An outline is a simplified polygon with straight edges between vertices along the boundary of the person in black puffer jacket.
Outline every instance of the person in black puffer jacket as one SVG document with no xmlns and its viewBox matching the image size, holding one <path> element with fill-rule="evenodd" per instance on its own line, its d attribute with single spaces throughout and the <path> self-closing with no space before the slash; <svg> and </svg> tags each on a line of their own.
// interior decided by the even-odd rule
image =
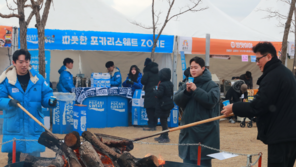
<svg viewBox="0 0 296 167">
<path fill-rule="evenodd" d="M 154 131 L 156 130 L 157 121 L 157 117 L 155 115 L 155 110 L 156 98 L 153 92 L 153 88 L 158 85 L 159 79 L 158 72 L 159 72 L 158 68 L 158 64 L 154 62 L 152 62 L 150 58 L 146 58 L 143 71 L 144 72 L 141 82 L 144 86 L 145 95 L 144 104 L 144 108 L 146 108 L 147 115 L 148 119 L 148 128 L 144 128 L 143 130 Z"/>
<path fill-rule="evenodd" d="M 168 68 L 164 68 L 159 72 L 159 76 L 160 82 L 158 86 L 157 90 L 154 90 L 154 93 L 157 99 L 156 108 L 156 117 L 159 118 L 162 126 L 162 130 L 167 130 L 168 128 L 168 124 L 167 120 L 169 116 L 170 112 L 170 110 L 174 108 L 173 96 L 174 90 L 173 92 L 174 87 L 172 82 L 170 81 L 171 77 L 171 70 Z M 160 143 L 166 143 L 170 142 L 169 138 L 168 137 L 168 133 L 164 133 L 159 137 L 154 139 Z"/>
</svg>

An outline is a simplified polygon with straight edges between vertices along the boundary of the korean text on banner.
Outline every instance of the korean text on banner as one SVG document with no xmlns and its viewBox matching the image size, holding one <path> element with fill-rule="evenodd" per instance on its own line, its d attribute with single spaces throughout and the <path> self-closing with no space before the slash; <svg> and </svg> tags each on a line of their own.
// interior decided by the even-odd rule
<svg viewBox="0 0 296 167">
<path fill-rule="evenodd" d="M 12 27 L 6 26 L 0 26 L 0 47 L 11 47 L 12 39 Z"/>
<path fill-rule="evenodd" d="M 186 69 L 186 61 L 184 51 L 180 51 L 181 57 L 182 71 L 183 75 L 183 79 L 186 79 L 186 75 L 185 77 L 184 72 Z"/>
<path fill-rule="evenodd" d="M 51 58 L 50 51 L 45 51 L 45 81 L 46 79 L 47 83 L 50 83 L 50 62 Z M 31 59 L 30 63 L 33 68 L 38 72 L 39 72 L 39 51 L 37 50 L 33 51 L 29 51 L 31 55 Z"/>
<path fill-rule="evenodd" d="M 248 55 L 242 55 L 242 62 L 248 62 Z"/>
<path fill-rule="evenodd" d="M 78 50 L 101 51 L 117 51 L 140 52 L 151 52 L 153 44 L 153 35 L 149 34 L 118 33 L 112 32 L 81 31 L 69 30 L 57 30 L 45 29 L 45 49 L 50 50 Z M 172 53 L 173 50 L 174 36 L 168 35 L 161 35 L 157 42 L 157 46 L 155 51 L 159 53 Z M 38 49 L 38 38 L 37 29 L 33 28 L 29 28 L 27 32 L 27 37 L 28 49 Z"/>
</svg>

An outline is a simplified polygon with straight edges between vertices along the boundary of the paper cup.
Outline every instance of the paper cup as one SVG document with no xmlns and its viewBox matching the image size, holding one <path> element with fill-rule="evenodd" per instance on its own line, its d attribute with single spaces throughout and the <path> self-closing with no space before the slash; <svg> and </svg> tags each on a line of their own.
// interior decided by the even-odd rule
<svg viewBox="0 0 296 167">
<path fill-rule="evenodd" d="M 230 104 L 229 100 L 224 101 L 222 102 L 224 106 L 226 106 Z"/>
<path fill-rule="evenodd" d="M 193 83 L 194 79 L 193 77 L 188 77 L 188 81 L 189 83 Z"/>
<path fill-rule="evenodd" d="M 158 89 L 158 86 L 155 86 L 156 90 Z"/>
<path fill-rule="evenodd" d="M 51 96 L 50 101 L 51 104 L 53 104 L 53 103 L 56 98 L 55 96 Z"/>
</svg>

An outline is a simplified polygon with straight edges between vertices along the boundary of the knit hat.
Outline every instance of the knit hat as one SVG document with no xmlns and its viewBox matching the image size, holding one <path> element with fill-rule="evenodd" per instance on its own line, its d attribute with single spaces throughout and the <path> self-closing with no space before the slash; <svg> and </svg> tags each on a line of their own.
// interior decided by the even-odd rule
<svg viewBox="0 0 296 167">
<path fill-rule="evenodd" d="M 145 66 L 146 66 L 151 62 L 153 61 L 149 58 L 146 58 L 144 65 Z"/>
<path fill-rule="evenodd" d="M 246 92 L 248 87 L 247 86 L 246 84 L 242 84 L 241 87 L 241 92 L 244 93 Z"/>
<path fill-rule="evenodd" d="M 108 68 L 114 66 L 114 62 L 113 61 L 109 61 L 105 64 L 106 68 Z"/>
</svg>

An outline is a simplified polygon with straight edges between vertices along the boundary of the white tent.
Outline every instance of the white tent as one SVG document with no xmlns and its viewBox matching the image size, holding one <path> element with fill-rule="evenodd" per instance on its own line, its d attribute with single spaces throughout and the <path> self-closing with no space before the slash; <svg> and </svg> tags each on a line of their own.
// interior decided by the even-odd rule
<svg viewBox="0 0 296 167">
<path fill-rule="evenodd" d="M 267 12 L 261 10 L 265 10 L 269 9 L 273 11 L 276 11 L 282 15 L 287 16 L 289 11 L 289 5 L 286 3 L 282 1 L 278 0 L 261 0 L 259 4 L 257 6 L 246 18 L 241 21 L 242 24 L 252 29 L 268 36 L 276 39 L 276 41 L 282 41 L 284 32 L 284 27 L 280 25 L 279 27 L 280 23 L 284 25 L 286 20 L 282 20 L 277 18 L 276 17 L 267 19 L 266 17 L 271 14 Z M 289 33 L 289 41 L 293 41 L 294 39 L 294 35 L 293 33 Z"/>
<path fill-rule="evenodd" d="M 46 27 L 46 29 L 73 30 L 94 31 L 111 32 L 134 33 L 148 34 L 149 32 L 145 29 L 139 27 L 132 24 L 121 14 L 103 3 L 99 0 L 88 0 L 87 2 L 79 0 L 59 0 L 57 1 L 52 1 L 55 3 L 51 7 Z M 110 60 L 115 62 L 115 66 L 120 68 L 123 80 L 125 79 L 131 65 L 136 65 L 143 70 L 145 58 L 150 57 L 150 53 L 136 52 L 117 52 L 87 51 L 63 51 L 53 50 L 51 53 L 51 75 L 50 80 L 57 83 L 59 76 L 58 71 L 62 64 L 64 58 L 69 57 L 74 60 L 74 67 L 72 71 L 74 76 L 79 73 L 79 70 L 88 78 L 92 72 L 106 72 L 105 63 Z M 4 19 L 0 17 L 0 25 L 12 26 L 19 27 L 18 20 L 17 18 Z M 5 1 L 1 1 L 0 6 L 1 13 L 6 14 L 10 13 L 6 6 Z M 6 50 L 1 49 L 0 55 L 1 63 L 8 58 L 2 54 Z M 157 60 L 162 64 L 167 64 L 163 62 L 162 54 L 157 54 Z M 28 27 L 34 27 L 36 22 L 34 17 L 33 17 Z M 28 17 L 30 9 L 26 9 L 26 16 Z M 81 69 L 78 68 L 81 63 Z"/>
<path fill-rule="evenodd" d="M 220 10 L 207 0 L 203 0 L 201 4 L 195 9 L 199 9 L 207 7 L 209 8 L 205 10 L 197 12 L 188 12 L 180 16 L 176 19 L 172 19 L 167 25 L 162 34 L 176 35 L 181 36 L 196 37 L 205 38 L 206 34 L 210 34 L 212 39 L 221 39 L 242 40 L 246 40 L 257 41 L 266 40 L 273 41 L 276 39 L 263 34 L 262 34 L 247 27 L 236 21 Z M 148 26 L 152 26 L 151 5 L 140 14 L 133 19 L 135 21 L 141 23 Z M 168 5 L 167 1 L 155 1 L 155 9 L 156 13 L 162 12 L 160 16 L 159 22 L 163 23 L 165 19 L 165 15 L 167 14 Z M 192 6 L 192 2 L 189 0 L 176 0 L 171 12 L 171 16 L 179 12 L 181 8 L 186 11 L 187 6 Z M 161 23 L 158 27 L 161 27 Z"/>
</svg>

